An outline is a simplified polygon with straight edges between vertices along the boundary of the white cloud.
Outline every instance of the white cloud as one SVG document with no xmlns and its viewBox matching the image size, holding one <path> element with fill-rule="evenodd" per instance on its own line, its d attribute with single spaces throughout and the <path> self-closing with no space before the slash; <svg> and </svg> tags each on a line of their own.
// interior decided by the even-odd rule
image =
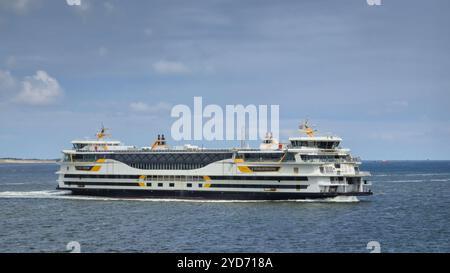
<svg viewBox="0 0 450 273">
<path fill-rule="evenodd" d="M 14 101 L 25 104 L 32 105 L 48 105 L 54 103 L 58 98 L 62 96 L 62 89 L 59 84 L 57 80 L 48 75 L 45 71 L 40 70 L 33 76 L 27 76 L 21 83 L 21 87 L 17 95 L 14 99 Z"/>
<path fill-rule="evenodd" d="M 67 5 L 71 6 L 72 7 L 76 7 L 78 11 L 82 13 L 90 10 L 94 8 L 94 2 L 98 7 L 98 3 L 95 3 L 95 1 L 91 0 L 66 0 Z M 110 13 L 116 10 L 116 6 L 113 3 L 109 2 L 104 2 L 103 4 L 103 8 L 105 9 L 107 13 Z"/>
<path fill-rule="evenodd" d="M 130 104 L 130 108 L 132 111 L 139 112 L 145 112 L 149 110 L 150 108 L 150 106 L 145 103 L 141 102 L 133 102 Z"/>
<path fill-rule="evenodd" d="M 173 74 L 177 75 L 188 74 L 191 72 L 189 68 L 184 64 L 180 62 L 176 62 L 170 61 L 161 60 L 153 64 L 153 68 L 156 73 L 161 74 Z"/>
<path fill-rule="evenodd" d="M 81 0 L 66 0 L 66 3 L 71 6 L 76 5 L 76 6 L 80 6 L 81 4 Z"/>
<path fill-rule="evenodd" d="M 32 4 L 33 1 L 29 0 L 14 0 L 12 1 L 0 1 L 0 7 L 2 6 L 13 10 L 17 13 L 23 13 L 27 12 Z"/>
<path fill-rule="evenodd" d="M 171 105 L 167 103 L 163 102 L 160 102 L 154 105 L 149 105 L 143 102 L 134 102 L 130 103 L 130 108 L 133 112 L 146 113 L 157 113 L 166 111 L 170 111 L 171 107 Z"/>
<path fill-rule="evenodd" d="M 67 5 L 72 6 L 70 7 L 75 7 L 80 11 L 86 11 L 91 7 L 90 3 L 86 0 L 66 0 Z"/>
<path fill-rule="evenodd" d="M 0 70 L 0 95 L 4 95 L 14 90 L 17 84 L 16 80 L 11 74 L 9 71 L 6 71 Z"/>
</svg>

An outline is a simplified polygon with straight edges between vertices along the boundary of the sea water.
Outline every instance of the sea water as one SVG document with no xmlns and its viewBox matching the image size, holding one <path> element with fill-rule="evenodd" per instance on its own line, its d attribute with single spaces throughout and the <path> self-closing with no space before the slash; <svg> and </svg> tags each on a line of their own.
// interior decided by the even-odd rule
<svg viewBox="0 0 450 273">
<path fill-rule="evenodd" d="M 371 240 L 379 243 L 381 252 L 450 252 L 450 161 L 374 161 L 363 163 L 361 169 L 372 173 L 373 195 L 369 197 L 290 201 L 198 201 L 163 199 L 121 199 L 98 197 L 74 196 L 67 191 L 55 191 L 57 164 L 0 164 L 0 252 L 64 252 L 68 243 L 74 241 L 80 244 L 81 252 L 369 252 L 367 245 Z"/>
</svg>

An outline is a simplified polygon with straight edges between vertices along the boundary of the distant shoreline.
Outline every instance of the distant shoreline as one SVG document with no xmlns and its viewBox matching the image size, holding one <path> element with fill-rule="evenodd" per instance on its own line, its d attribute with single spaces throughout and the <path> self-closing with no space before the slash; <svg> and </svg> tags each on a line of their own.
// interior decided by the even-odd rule
<svg viewBox="0 0 450 273">
<path fill-rule="evenodd" d="M 0 164 L 56 164 L 57 162 L 57 160 L 51 160 L 33 159 L 0 159 Z"/>
</svg>

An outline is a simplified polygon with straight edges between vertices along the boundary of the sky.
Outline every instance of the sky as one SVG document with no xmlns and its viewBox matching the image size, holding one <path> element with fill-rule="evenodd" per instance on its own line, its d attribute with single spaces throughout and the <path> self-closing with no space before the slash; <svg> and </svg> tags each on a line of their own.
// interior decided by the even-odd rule
<svg viewBox="0 0 450 273">
<path fill-rule="evenodd" d="M 176 1 L 94 0 L 0 0 L 0 157 L 45 158 L 59 158 L 62 149 L 70 147 L 70 141 L 77 138 L 93 137 L 102 123 L 111 130 L 113 137 L 131 145 L 150 146 L 158 133 L 166 133 L 172 146 L 182 144 L 170 140 L 170 128 L 176 119 L 170 116 L 171 107 L 178 104 L 193 105 L 193 96 L 202 96 L 204 104 L 280 105 L 280 139 L 285 142 L 289 136 L 296 135 L 299 122 L 307 118 L 321 134 L 336 134 L 344 139 L 342 145 L 364 159 L 396 159 L 401 160 L 450 159 L 450 53 L 450 15 L 450 0 L 382 0 L 381 6 L 369 6 L 365 0 L 226 1 L 218 0 Z M 197 143 L 209 147 L 237 146 L 234 142 L 203 142 Z"/>
</svg>

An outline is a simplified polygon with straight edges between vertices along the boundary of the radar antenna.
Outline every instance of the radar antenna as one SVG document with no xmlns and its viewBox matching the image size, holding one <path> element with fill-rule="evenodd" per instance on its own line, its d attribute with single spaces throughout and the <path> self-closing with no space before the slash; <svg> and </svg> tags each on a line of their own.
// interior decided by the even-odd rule
<svg viewBox="0 0 450 273">
<path fill-rule="evenodd" d="M 300 131 L 305 133 L 308 137 L 313 137 L 316 131 L 318 130 L 313 129 L 308 123 L 308 119 L 307 119 L 302 123 L 300 124 L 299 129 Z"/>
<path fill-rule="evenodd" d="M 105 133 L 110 130 L 109 128 L 105 128 L 103 124 L 103 121 L 101 124 L 101 128 L 99 132 L 96 135 L 97 139 L 100 140 L 106 138 L 104 137 L 109 137 L 112 135 L 108 133 Z"/>
</svg>

